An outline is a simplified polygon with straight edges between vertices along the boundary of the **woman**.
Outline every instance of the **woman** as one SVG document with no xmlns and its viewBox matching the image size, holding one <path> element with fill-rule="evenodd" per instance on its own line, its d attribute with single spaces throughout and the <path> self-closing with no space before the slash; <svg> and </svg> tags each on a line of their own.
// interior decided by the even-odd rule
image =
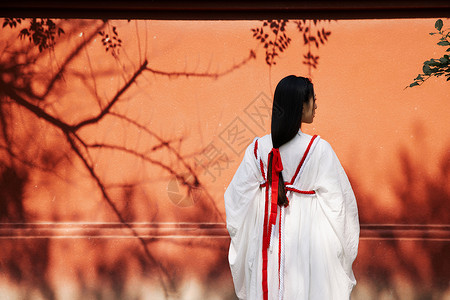
<svg viewBox="0 0 450 300">
<path fill-rule="evenodd" d="M 255 139 L 249 146 L 239 167 L 224 195 L 228 230 L 231 238 L 229 261 L 237 296 L 241 299 L 349 299 L 352 290 L 356 283 L 351 265 L 356 257 L 359 238 L 359 223 L 356 201 L 349 181 L 332 148 L 325 140 L 302 133 L 300 123 L 312 123 L 317 108 L 312 84 L 308 79 L 291 75 L 281 80 L 275 89 L 272 114 L 271 134 Z"/>
</svg>

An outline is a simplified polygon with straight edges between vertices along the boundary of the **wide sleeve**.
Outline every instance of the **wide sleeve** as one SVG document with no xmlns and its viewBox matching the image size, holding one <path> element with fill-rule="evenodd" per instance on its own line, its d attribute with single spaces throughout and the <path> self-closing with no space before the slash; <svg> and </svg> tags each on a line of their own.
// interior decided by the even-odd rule
<svg viewBox="0 0 450 300">
<path fill-rule="evenodd" d="M 339 259 L 344 270 L 352 282 L 356 283 L 354 277 L 352 270 L 352 264 L 356 257 L 358 248 L 360 230 L 358 212 L 355 196 L 347 176 L 335 153 L 329 144 L 325 141 L 321 140 L 322 142 L 319 153 L 320 157 L 317 161 L 317 170 L 315 184 L 316 194 L 323 211 L 326 216 L 342 247 L 343 252 Z"/>
<path fill-rule="evenodd" d="M 261 207 L 257 200 L 261 192 L 260 186 L 262 178 L 254 152 L 255 140 L 246 150 L 244 157 L 224 195 L 227 227 L 231 240 L 228 258 L 233 278 L 236 294 L 241 299 L 248 299 L 256 291 L 251 291 L 251 286 L 250 282 L 256 279 L 256 266 L 257 250 L 260 243 L 259 239 L 262 231 L 262 219 L 263 211 L 260 213 Z"/>
</svg>

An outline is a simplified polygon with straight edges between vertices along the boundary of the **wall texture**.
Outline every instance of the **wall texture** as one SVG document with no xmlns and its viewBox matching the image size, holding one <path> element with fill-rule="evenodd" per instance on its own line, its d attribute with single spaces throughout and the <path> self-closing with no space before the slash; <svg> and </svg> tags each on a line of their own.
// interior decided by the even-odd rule
<svg viewBox="0 0 450 300">
<path fill-rule="evenodd" d="M 331 143 L 350 179 L 358 200 L 361 226 L 360 250 L 354 268 L 358 282 L 351 299 L 450 299 L 449 151 L 450 143 L 448 83 L 442 78 L 431 78 L 419 87 L 406 88 L 421 71 L 424 60 L 441 57 L 446 48 L 437 45 L 433 19 L 340 20 L 336 21 L 288 20 L 284 32 L 291 42 L 282 50 L 264 46 L 265 42 L 279 38 L 263 21 L 244 21 L 68 20 L 54 20 L 56 35 L 52 34 L 51 23 L 42 22 L 40 31 L 30 27 L 30 18 L 1 28 L 0 59 L 0 294 L 2 299 L 235 299 L 227 258 L 229 240 L 225 225 L 223 194 L 242 158 L 244 149 L 254 137 L 269 133 L 272 93 L 278 81 L 289 73 L 311 77 L 315 85 L 318 107 L 314 124 L 302 128 L 306 133 L 319 135 Z M 257 37 L 262 28 L 268 35 L 262 43 Z M 43 41 L 51 46 L 39 50 Z"/>
</svg>

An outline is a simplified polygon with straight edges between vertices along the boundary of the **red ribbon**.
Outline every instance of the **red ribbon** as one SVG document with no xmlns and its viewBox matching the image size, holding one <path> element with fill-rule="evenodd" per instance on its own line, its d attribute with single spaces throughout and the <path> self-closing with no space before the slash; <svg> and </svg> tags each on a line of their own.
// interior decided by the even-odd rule
<svg viewBox="0 0 450 300">
<path fill-rule="evenodd" d="M 279 174 L 283 169 L 280 153 L 278 148 L 273 148 L 269 154 L 269 158 L 272 154 L 271 193 L 271 201 L 269 222 L 267 222 L 268 194 L 268 188 L 266 185 L 266 199 L 265 212 L 264 225 L 262 257 L 263 257 L 262 276 L 262 281 L 263 299 L 266 300 L 268 299 L 268 281 L 267 277 L 268 249 L 270 245 L 270 240 L 272 229 L 272 225 L 276 225 L 278 196 Z"/>
<path fill-rule="evenodd" d="M 273 152 L 272 169 L 272 173 L 278 175 L 283 169 L 282 161 L 281 158 L 280 153 L 278 148 L 273 148 L 271 152 L 272 154 Z M 277 180 L 278 182 L 278 177 Z"/>
<path fill-rule="evenodd" d="M 271 152 L 273 156 L 272 159 L 272 167 L 271 198 L 271 206 L 269 222 L 268 235 L 269 239 L 270 239 L 272 228 L 276 223 L 277 213 L 278 194 L 279 178 L 279 174 L 283 169 L 282 161 L 281 158 L 280 153 L 278 148 L 273 148 Z"/>
<path fill-rule="evenodd" d="M 272 155 L 272 172 L 271 176 L 272 180 L 271 185 L 271 193 L 270 220 L 268 220 L 269 192 L 268 184 L 267 180 L 261 187 L 266 187 L 265 194 L 264 226 L 263 235 L 262 260 L 263 260 L 262 269 L 262 282 L 263 300 L 268 300 L 268 276 L 267 272 L 268 258 L 268 249 L 270 245 L 270 241 L 272 226 L 276 224 L 277 212 L 278 195 L 279 175 L 283 168 L 279 149 L 273 148 L 269 155 Z M 311 140 L 298 167 L 294 176 L 289 184 L 292 185 L 309 151 L 314 140 L 317 136 L 315 135 Z M 315 191 L 303 191 L 290 187 L 286 187 L 287 190 L 303 194 L 315 194 Z M 278 272 L 279 285 L 280 283 L 280 272 L 281 250 L 280 246 L 279 246 L 278 261 Z M 263 178 L 265 179 L 262 160 L 260 159 L 261 170 Z M 281 225 L 279 228 L 279 245 L 281 244 Z M 255 157 L 257 157 L 256 150 L 257 145 L 255 145 Z"/>
</svg>

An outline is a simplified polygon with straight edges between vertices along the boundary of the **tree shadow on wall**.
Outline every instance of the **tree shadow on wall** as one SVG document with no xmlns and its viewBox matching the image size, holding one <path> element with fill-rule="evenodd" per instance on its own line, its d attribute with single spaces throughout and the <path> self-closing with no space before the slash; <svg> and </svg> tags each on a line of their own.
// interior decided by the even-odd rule
<svg viewBox="0 0 450 300">
<path fill-rule="evenodd" d="M 160 284 L 167 295 L 168 291 L 177 289 L 172 270 L 172 261 L 160 252 L 150 248 L 129 223 L 135 220 L 137 208 L 132 208 L 136 198 L 132 189 L 123 188 L 123 198 L 115 196 L 97 165 L 101 160 L 95 160 L 105 152 L 111 151 L 140 161 L 159 170 L 166 175 L 175 177 L 189 192 L 203 186 L 194 166 L 173 142 L 158 135 L 148 124 L 139 123 L 138 118 L 118 104 L 129 96 L 129 90 L 135 91 L 136 86 L 148 79 L 144 74 L 169 78 L 206 78 L 216 80 L 240 68 L 256 57 L 252 49 L 237 63 L 233 62 L 221 72 L 193 71 L 172 72 L 153 68 L 143 55 L 140 45 L 122 45 L 139 51 L 139 59 L 122 58 L 117 51 L 110 57 L 111 50 L 102 57 L 102 64 L 92 66 L 89 56 L 96 49 L 104 50 L 100 44 L 99 32 L 116 37 L 118 30 L 113 21 L 87 20 L 58 20 L 56 26 L 64 28 L 65 35 L 55 38 L 48 53 L 17 38 L 20 28 L 2 28 L 2 41 L 7 41 L 0 46 L 0 114 L 1 129 L 0 142 L 0 163 L 2 175 L 0 207 L 1 221 L 7 223 L 25 223 L 47 214 L 46 207 L 38 205 L 38 197 L 27 197 L 28 203 L 24 203 L 24 189 L 35 175 L 42 171 L 56 174 L 55 167 L 59 162 L 71 171 L 77 171 L 81 164 L 81 177 L 87 175 L 100 194 L 103 202 L 112 214 L 133 236 L 135 243 L 117 246 L 113 253 L 118 254 L 106 263 L 99 258 L 111 250 L 98 241 L 85 247 L 86 251 L 93 251 L 93 263 L 84 268 L 93 268 L 98 282 L 105 282 L 116 290 L 117 299 L 124 298 L 123 282 L 128 274 L 125 270 L 128 263 L 141 259 L 142 268 L 158 275 Z M 46 299 L 53 299 L 48 273 L 49 252 L 55 248 L 55 240 L 37 237 L 33 239 L 17 241 L 18 237 L 13 237 L 2 244 L 0 251 L 2 267 L 7 266 L 5 274 L 11 274 L 17 284 L 21 284 L 26 277 L 30 292 L 39 288 Z M 208 218 L 216 220 L 221 218 L 213 198 L 207 192 L 198 204 L 200 213 L 192 212 L 186 218 L 196 220 Z M 125 140 L 107 138 L 111 123 L 124 125 L 129 135 L 130 131 L 147 139 L 140 144 L 127 144 Z M 108 96 L 101 96 L 97 91 L 104 87 L 99 83 L 104 76 L 120 78 L 119 83 Z M 10 159 L 28 171 L 20 173 L 17 167 L 3 167 Z M 82 285 L 89 283 L 89 275 L 78 279 Z M 120 71 L 106 67 L 108 63 L 121 66 Z M 32 215 L 27 210 L 27 204 L 36 208 Z M 77 71 L 77 65 L 87 65 L 85 71 Z M 71 97 L 72 93 L 84 93 L 84 97 Z M 136 258 L 126 255 L 137 252 L 140 256 Z M 42 18 L 43 29 L 50 23 Z M 166 160 L 159 159 L 161 151 L 165 155 Z M 94 136 L 93 131 L 99 132 L 105 136 Z M 54 220 L 63 212 L 55 211 Z M 174 160 L 181 168 L 174 168 Z M 108 43 L 103 40 L 103 47 L 108 47 Z M 98 297 L 108 297 L 99 292 Z"/>
<path fill-rule="evenodd" d="M 24 189 L 28 180 L 28 175 L 26 172 L 7 165 L 4 165 L 0 170 L 0 222 L 25 222 L 25 212 L 23 200 Z"/>
<path fill-rule="evenodd" d="M 112 236 L 104 239 L 104 230 L 112 230 L 108 227 L 90 230 L 90 236 L 78 238 L 52 238 L 47 232 L 45 236 L 32 236 L 28 237 L 14 236 L 3 240 L 0 249 L 0 270 L 12 285 L 20 288 L 19 297 L 29 299 L 40 296 L 45 299 L 58 299 L 65 284 L 74 289 L 71 296 L 75 299 L 143 299 L 153 293 L 158 293 L 158 299 L 182 295 L 186 282 L 193 280 L 201 284 L 202 293 L 207 297 L 208 293 L 215 293 L 214 286 L 218 289 L 224 289 L 223 282 L 230 277 L 226 255 L 228 244 L 226 240 L 207 237 L 199 239 L 172 238 L 166 239 L 163 231 L 160 239 L 158 232 L 165 230 L 156 228 L 155 237 L 143 239 L 152 252 L 153 262 L 149 260 L 138 239 L 129 234 L 127 227 L 120 227 L 119 237 Z M 19 182 L 9 189 L 10 193 L 6 194 L 7 189 L 3 190 L 2 197 L 16 200 L 13 205 L 9 204 L 11 214 L 2 216 L 2 222 L 12 224 L 1 229 L 4 230 L 12 227 L 22 233 L 26 233 L 29 215 L 23 208 L 23 188 L 28 183 L 25 175 L 14 180 L 15 169 L 9 169 L 2 173 L 9 175 L 0 182 L 1 188 L 15 180 Z M 126 203 L 121 208 L 121 214 L 132 224 L 140 208 L 134 200 L 141 195 L 129 186 L 123 190 L 122 199 L 114 199 L 119 203 Z M 209 206 L 201 206 L 208 210 L 197 210 L 195 214 L 191 214 L 192 221 L 204 219 L 204 214 L 214 214 L 214 209 Z M 61 280 L 68 280 L 61 287 Z M 125 234 L 125 238 L 120 238 L 120 234 Z M 149 202 L 155 202 L 151 199 L 145 200 Z M 60 271 L 64 273 L 60 279 Z M 143 283 L 148 284 L 147 290 Z M 55 282 L 55 273 L 58 277 Z"/>
<path fill-rule="evenodd" d="M 448 288 L 448 278 L 450 278 L 450 246 L 448 242 L 449 236 L 450 186 L 450 147 L 446 147 L 438 161 L 428 161 L 424 155 L 420 156 L 420 150 L 410 151 L 402 147 L 397 157 L 401 167 L 401 172 L 391 175 L 392 181 L 392 188 L 395 193 L 397 203 L 393 206 L 398 209 L 392 213 L 392 208 L 379 205 L 377 201 L 379 196 L 365 192 L 360 186 L 355 178 L 351 179 L 358 202 L 362 232 L 359 254 L 355 266 L 355 274 L 363 281 L 372 285 L 371 290 L 374 295 L 373 299 L 377 299 L 388 292 L 395 300 L 405 296 L 404 284 L 412 291 L 413 299 L 435 299 L 441 297 Z M 430 171 L 429 164 L 437 166 L 433 172 Z M 387 220 L 390 224 L 386 225 Z"/>
<path fill-rule="evenodd" d="M 397 178 L 394 182 L 394 189 L 397 197 L 400 201 L 400 214 L 397 218 L 397 222 L 412 224 L 448 224 L 449 220 L 450 202 L 450 146 L 448 146 L 438 162 L 429 161 L 426 156 L 419 159 L 414 159 L 412 155 L 404 148 L 400 149 L 399 159 L 402 170 L 402 177 Z M 438 165 L 438 170 L 431 174 L 427 170 L 429 165 Z"/>
<path fill-rule="evenodd" d="M 32 299 L 35 289 L 41 294 L 44 299 L 55 300 L 55 294 L 47 279 L 50 255 L 50 248 L 51 244 L 48 239 L 32 239 L 34 240 L 18 239 L 2 240 L 0 250 L 0 273 L 8 275 L 9 279 L 17 285 L 21 287 L 21 292 L 24 299 Z M 19 229 L 27 220 L 27 214 L 25 210 L 23 201 L 24 190 L 28 180 L 28 172 L 13 166 L 3 165 L 0 169 L 0 223 L 14 223 Z"/>
</svg>

